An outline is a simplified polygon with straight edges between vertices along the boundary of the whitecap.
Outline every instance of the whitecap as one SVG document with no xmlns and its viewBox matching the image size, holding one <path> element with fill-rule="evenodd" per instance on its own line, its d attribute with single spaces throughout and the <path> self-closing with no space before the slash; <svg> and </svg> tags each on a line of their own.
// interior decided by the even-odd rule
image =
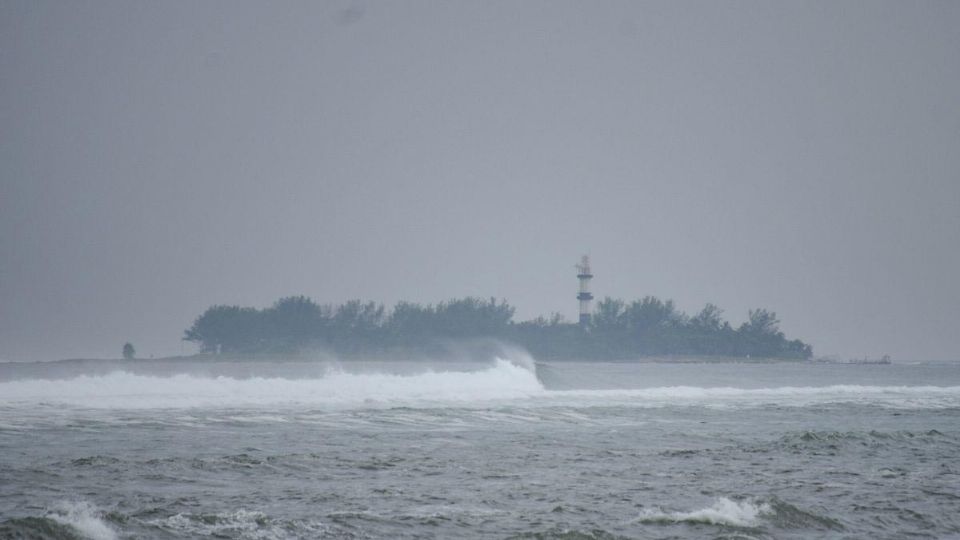
<svg viewBox="0 0 960 540">
<path fill-rule="evenodd" d="M 687 512 L 665 512 L 659 509 L 647 509 L 642 512 L 639 521 L 647 523 L 679 523 L 683 522 L 744 527 L 756 527 L 760 525 L 760 517 L 773 514 L 773 508 L 768 503 L 757 503 L 749 500 L 735 501 L 725 497 L 720 497 L 709 507 Z"/>
<path fill-rule="evenodd" d="M 47 517 L 76 530 L 81 536 L 93 540 L 114 540 L 118 538 L 117 533 L 99 516 L 103 513 L 89 502 L 81 501 L 77 502 L 61 502 L 48 513 Z"/>
</svg>

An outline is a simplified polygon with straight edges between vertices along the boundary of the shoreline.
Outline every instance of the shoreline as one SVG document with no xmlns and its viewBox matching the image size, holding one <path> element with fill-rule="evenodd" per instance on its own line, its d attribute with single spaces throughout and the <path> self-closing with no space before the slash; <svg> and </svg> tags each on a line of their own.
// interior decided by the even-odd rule
<svg viewBox="0 0 960 540">
<path fill-rule="evenodd" d="M 397 361 L 412 362 L 420 361 L 429 362 L 462 362 L 477 361 L 477 359 L 461 356 L 439 356 L 394 352 L 359 355 L 338 355 L 320 352 L 289 355 L 217 355 L 200 353 L 192 355 L 181 355 L 151 358 L 124 359 L 120 358 L 70 358 L 32 361 L 28 360 L 2 360 L 0 364 L 41 364 L 56 365 L 112 363 L 136 365 L 146 363 L 166 363 L 170 364 L 187 363 L 310 363 L 333 362 L 362 362 L 366 361 L 385 362 Z M 608 358 L 600 359 L 578 358 L 540 358 L 530 355 L 533 360 L 539 363 L 556 363 L 578 362 L 582 363 L 641 364 L 779 364 L 783 363 L 798 364 L 848 364 L 843 362 L 827 362 L 796 358 L 716 356 L 656 356 L 629 358 Z"/>
</svg>

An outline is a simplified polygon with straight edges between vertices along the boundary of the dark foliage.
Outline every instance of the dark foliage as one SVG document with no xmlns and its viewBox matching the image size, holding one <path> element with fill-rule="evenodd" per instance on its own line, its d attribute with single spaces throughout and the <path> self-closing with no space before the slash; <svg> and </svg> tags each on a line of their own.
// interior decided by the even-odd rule
<svg viewBox="0 0 960 540">
<path fill-rule="evenodd" d="M 647 356 L 690 355 L 743 357 L 747 356 L 806 359 L 812 355 L 811 346 L 798 340 L 788 340 L 780 330 L 776 314 L 764 309 L 750 310 L 748 321 L 735 329 L 722 318 L 722 310 L 709 303 L 693 318 L 678 310 L 673 303 L 650 296 L 629 303 L 609 297 L 599 301 L 590 325 L 566 323 L 560 315 L 520 322 L 512 321 L 515 309 L 504 301 L 468 297 L 430 305 L 401 302 L 388 312 L 382 304 L 355 300 L 336 306 L 318 305 L 306 296 L 282 298 L 269 308 L 261 309 L 219 305 L 210 307 L 185 332 L 183 340 L 195 342 L 204 353 L 287 354 L 314 348 L 328 349 L 341 354 L 352 354 L 393 349 L 426 350 L 440 341 L 482 338 L 491 338 L 519 344 L 538 357 L 553 359 L 626 359 Z"/>
</svg>

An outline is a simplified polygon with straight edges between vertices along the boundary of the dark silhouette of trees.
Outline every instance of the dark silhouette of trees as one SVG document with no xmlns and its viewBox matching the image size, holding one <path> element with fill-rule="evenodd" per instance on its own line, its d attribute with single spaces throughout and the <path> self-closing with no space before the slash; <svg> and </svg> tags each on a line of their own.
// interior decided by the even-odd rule
<svg viewBox="0 0 960 540">
<path fill-rule="evenodd" d="M 706 332 L 717 332 L 724 324 L 722 317 L 723 310 L 708 302 L 700 312 L 689 320 L 690 325 L 692 328 Z"/>
<path fill-rule="evenodd" d="M 323 330 L 326 322 L 323 309 L 305 296 L 291 296 L 279 300 L 271 307 L 259 313 L 259 321 L 261 344 L 265 349 L 271 352 L 295 352 L 312 344 L 319 331 Z"/>
<path fill-rule="evenodd" d="M 237 306 L 216 305 L 209 308 L 197 318 L 191 328 L 185 331 L 184 340 L 199 343 L 201 352 L 208 353 L 264 351 L 268 348 L 266 340 L 270 330 L 262 324 L 262 312 L 254 308 L 244 308 Z"/>
<path fill-rule="evenodd" d="M 599 302 L 589 325 L 568 323 L 559 315 L 519 322 L 512 321 L 516 309 L 503 300 L 468 297 L 427 305 L 401 301 L 388 311 L 383 304 L 353 300 L 337 306 L 319 305 L 303 295 L 283 298 L 266 309 L 218 305 L 208 308 L 184 334 L 184 340 L 196 343 L 203 353 L 263 354 L 288 354 L 313 348 L 328 349 L 343 355 L 397 349 L 426 351 L 442 341 L 491 338 L 519 344 L 538 357 L 558 359 L 627 359 L 645 356 L 682 355 L 774 357 L 804 359 L 812 355 L 811 347 L 799 340 L 788 341 L 780 330 L 776 313 L 763 309 L 750 310 L 748 320 L 736 329 L 723 319 L 723 310 L 710 303 L 691 318 L 679 310 L 672 301 L 649 296 L 630 302 L 607 297 Z"/>
<path fill-rule="evenodd" d="M 131 360 L 135 358 L 135 354 L 136 354 L 134 346 L 129 342 L 128 342 L 123 345 L 122 350 L 122 357 L 127 360 Z"/>
</svg>

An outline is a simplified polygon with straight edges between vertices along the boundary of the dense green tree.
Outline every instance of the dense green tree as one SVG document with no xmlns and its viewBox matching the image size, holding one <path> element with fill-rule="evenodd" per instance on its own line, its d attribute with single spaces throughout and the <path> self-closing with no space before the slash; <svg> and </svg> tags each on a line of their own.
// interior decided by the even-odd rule
<svg viewBox="0 0 960 540">
<path fill-rule="evenodd" d="M 672 300 L 663 301 L 650 295 L 638 301 L 634 301 L 625 308 L 623 315 L 626 327 L 633 333 L 641 336 L 656 328 L 662 328 L 676 326 L 682 323 L 685 317 L 677 311 Z"/>
<path fill-rule="evenodd" d="M 380 345 L 384 342 L 384 334 L 383 329 L 386 318 L 384 305 L 371 302 L 363 302 L 359 300 L 351 300 L 335 309 L 331 318 L 331 333 L 327 339 L 327 343 L 339 350 L 356 351 Z"/>
<path fill-rule="evenodd" d="M 244 352 L 254 350 L 263 349 L 267 338 L 260 311 L 253 308 L 244 308 L 237 306 L 216 305 L 209 308 L 197 318 L 191 327 L 185 331 L 184 340 L 198 343 L 202 352 L 209 353 L 234 352 Z"/>
<path fill-rule="evenodd" d="M 760 336 L 775 335 L 778 331 L 780 322 L 776 317 L 776 313 L 761 309 L 750 309 L 748 315 L 748 321 L 741 326 L 741 331 L 751 335 Z"/>
<path fill-rule="evenodd" d="M 432 335 L 434 330 L 432 324 L 435 312 L 432 307 L 409 302 L 403 301 L 396 305 L 386 321 L 386 330 L 392 342 L 402 345 L 412 345 L 419 339 Z"/>
<path fill-rule="evenodd" d="M 598 330 L 608 332 L 614 332 L 622 328 L 624 321 L 623 316 L 626 308 L 626 304 L 623 300 L 606 297 L 597 303 L 595 311 L 591 319 L 591 326 Z"/>
<path fill-rule="evenodd" d="M 279 300 L 270 308 L 264 311 L 264 315 L 276 326 L 280 335 L 299 341 L 306 341 L 323 328 L 327 320 L 321 307 L 305 296 L 291 296 Z"/>
<path fill-rule="evenodd" d="M 713 304 L 708 303 L 699 313 L 690 319 L 690 324 L 692 328 L 706 332 L 718 332 L 724 324 L 722 317 L 723 310 Z"/>
<path fill-rule="evenodd" d="M 437 305 L 434 316 L 434 326 L 441 335 L 448 337 L 468 337 L 487 336 L 492 337 L 503 335 L 512 319 L 515 309 L 504 301 L 498 303 L 493 297 L 486 301 L 476 298 L 469 297 L 461 299 L 451 300 Z"/>
<path fill-rule="evenodd" d="M 512 321 L 516 309 L 503 300 L 466 297 L 429 305 L 401 302 L 388 312 L 382 304 L 352 300 L 337 306 L 320 306 L 305 296 L 291 296 L 279 300 L 269 308 L 261 309 L 218 305 L 207 309 L 184 334 L 184 339 L 196 343 L 204 353 L 287 354 L 314 347 L 329 348 L 338 353 L 351 354 L 394 348 L 428 351 L 449 340 L 488 338 L 517 343 L 541 358 L 626 359 L 649 355 L 710 355 L 809 358 L 812 353 L 811 347 L 799 340 L 788 341 L 782 333 L 775 313 L 762 309 L 750 310 L 747 321 L 735 330 L 722 317 L 722 310 L 709 303 L 695 316 L 689 317 L 679 310 L 672 301 L 649 296 L 629 303 L 608 297 L 598 302 L 592 321 L 586 325 L 566 323 L 560 315 L 519 322 Z"/>
</svg>

